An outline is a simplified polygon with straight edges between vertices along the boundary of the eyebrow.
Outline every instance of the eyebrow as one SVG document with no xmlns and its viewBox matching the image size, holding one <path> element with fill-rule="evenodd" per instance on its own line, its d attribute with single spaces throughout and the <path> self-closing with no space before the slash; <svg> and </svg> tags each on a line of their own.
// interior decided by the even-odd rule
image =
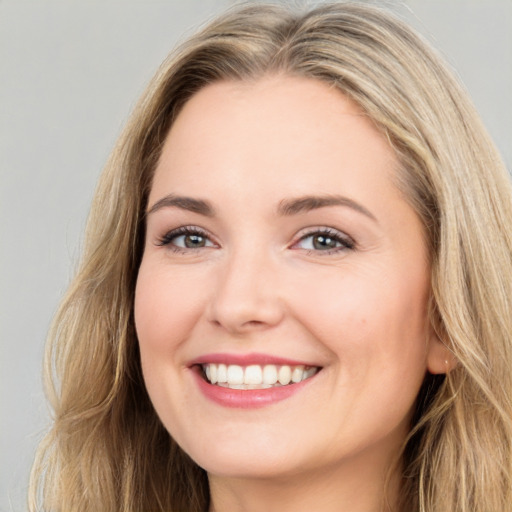
<svg viewBox="0 0 512 512">
<path fill-rule="evenodd" d="M 348 207 L 366 216 L 376 222 L 376 217 L 366 208 L 350 198 L 338 195 L 327 195 L 323 196 L 304 196 L 296 198 L 283 200 L 278 204 L 277 211 L 278 215 L 283 216 L 290 216 L 330 206 L 341 206 Z M 178 196 L 174 194 L 170 194 L 158 200 L 147 212 L 147 216 L 163 208 L 170 207 L 175 207 L 203 215 L 209 217 L 215 216 L 215 210 L 211 204 L 205 200 L 193 198 L 186 196 Z"/>
<path fill-rule="evenodd" d="M 352 199 L 338 195 L 328 195 L 324 196 L 305 196 L 297 198 L 284 200 L 279 203 L 278 208 L 278 214 L 285 216 L 298 214 L 325 207 L 334 206 L 341 206 L 348 207 L 366 216 L 376 222 L 378 221 L 375 216 L 366 208 Z"/>
<path fill-rule="evenodd" d="M 197 199 L 185 196 L 178 196 L 174 194 L 170 194 L 158 200 L 147 212 L 147 216 L 165 207 L 176 207 L 209 217 L 213 217 L 215 215 L 215 211 L 212 205 L 207 200 Z"/>
</svg>

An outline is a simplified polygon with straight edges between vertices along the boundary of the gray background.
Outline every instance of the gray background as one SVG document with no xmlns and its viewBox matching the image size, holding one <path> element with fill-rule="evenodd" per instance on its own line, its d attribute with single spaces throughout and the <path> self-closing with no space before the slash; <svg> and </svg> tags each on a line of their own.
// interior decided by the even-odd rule
<svg viewBox="0 0 512 512">
<path fill-rule="evenodd" d="M 45 336 L 50 320 L 72 274 L 79 253 L 82 231 L 97 177 L 135 100 L 171 47 L 214 13 L 234 2 L 227 0 L 110 1 L 48 0 L 0 0 L 0 413 L 0 512 L 24 510 L 29 468 L 35 447 L 49 419 L 41 384 L 41 362 Z M 465 83 L 510 169 L 512 162 L 512 0 L 431 0 L 398 2 L 392 0 L 385 2 L 410 21 L 440 49 Z"/>
</svg>

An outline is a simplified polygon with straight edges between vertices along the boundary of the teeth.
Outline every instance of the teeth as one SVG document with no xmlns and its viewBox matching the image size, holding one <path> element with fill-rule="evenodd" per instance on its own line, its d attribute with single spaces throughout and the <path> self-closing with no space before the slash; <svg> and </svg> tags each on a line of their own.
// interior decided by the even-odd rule
<svg viewBox="0 0 512 512">
<path fill-rule="evenodd" d="M 318 368 L 314 367 L 310 367 L 309 369 L 305 370 L 304 371 L 303 379 L 302 380 L 308 379 L 309 378 L 316 374 L 318 370 Z"/>
<path fill-rule="evenodd" d="M 262 368 L 258 365 L 252 365 L 247 367 L 246 368 L 244 374 L 244 384 L 262 384 Z"/>
<path fill-rule="evenodd" d="M 281 385 L 286 385 L 290 383 L 291 379 L 292 369 L 288 366 L 281 366 L 278 373 L 278 380 Z"/>
<path fill-rule="evenodd" d="M 210 365 L 210 380 L 214 385 L 217 381 L 217 366 L 215 365 Z"/>
<path fill-rule="evenodd" d="M 297 383 L 302 381 L 303 379 L 304 371 L 304 367 L 302 366 L 298 366 L 293 369 L 293 370 L 291 374 L 291 380 L 293 383 Z"/>
<path fill-rule="evenodd" d="M 245 367 L 237 365 L 216 364 L 211 363 L 202 365 L 205 377 L 212 384 L 216 384 L 223 387 L 228 387 L 232 389 L 264 389 L 277 386 L 281 386 L 298 383 L 311 377 L 317 373 L 319 369 L 318 367 L 306 367 L 302 365 L 295 366 L 283 365 L 249 365 Z"/>
<path fill-rule="evenodd" d="M 241 366 L 235 365 L 229 365 L 227 368 L 227 382 L 232 385 L 234 384 L 236 385 L 244 383 L 244 370 Z M 211 368 L 217 365 L 210 365 Z"/>
<path fill-rule="evenodd" d="M 219 364 L 217 368 L 217 382 L 220 383 L 227 383 L 227 368 L 225 364 Z"/>
<path fill-rule="evenodd" d="M 274 365 L 266 365 L 263 369 L 263 383 L 265 384 L 272 385 L 276 383 L 278 379 L 277 367 Z"/>
</svg>

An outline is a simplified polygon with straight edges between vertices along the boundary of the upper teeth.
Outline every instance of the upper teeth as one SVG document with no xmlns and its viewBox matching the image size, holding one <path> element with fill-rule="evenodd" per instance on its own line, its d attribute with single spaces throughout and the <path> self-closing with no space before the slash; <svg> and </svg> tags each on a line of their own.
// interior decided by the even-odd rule
<svg viewBox="0 0 512 512">
<path fill-rule="evenodd" d="M 274 365 L 270 364 L 262 366 L 258 365 L 252 365 L 246 366 L 219 364 L 210 363 L 202 365 L 205 376 L 210 383 L 235 389 L 261 389 L 293 383 L 297 383 L 311 377 L 318 371 L 318 367 L 306 367 L 302 365 L 293 366 L 285 365 Z"/>
</svg>

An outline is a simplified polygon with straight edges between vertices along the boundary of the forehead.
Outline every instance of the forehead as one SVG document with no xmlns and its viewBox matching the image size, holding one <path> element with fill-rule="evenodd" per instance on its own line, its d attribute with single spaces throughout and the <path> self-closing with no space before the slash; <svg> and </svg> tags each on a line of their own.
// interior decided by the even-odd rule
<svg viewBox="0 0 512 512">
<path fill-rule="evenodd" d="M 202 89 L 186 102 L 170 130 L 168 138 L 180 143 L 200 138 L 205 144 L 212 136 L 218 144 L 217 136 L 235 127 L 241 136 L 250 132 L 259 137 L 253 142 L 270 143 L 286 142 L 285 136 L 289 134 L 303 137 L 326 138 L 326 142 L 330 140 L 329 134 L 335 137 L 334 130 L 347 124 L 359 124 L 376 133 L 372 123 L 357 105 L 334 87 L 320 81 L 308 78 L 273 75 L 254 81 L 222 81 L 211 84 Z"/>
<path fill-rule="evenodd" d="M 282 76 L 269 76 L 255 82 L 218 82 L 203 88 L 185 104 L 168 134 L 155 175 L 154 189 L 165 182 L 175 187 L 200 186 L 208 181 L 231 183 L 251 178 L 255 186 L 267 178 L 277 187 L 285 185 L 299 193 L 305 193 L 301 188 L 321 185 L 329 173 L 338 186 L 350 190 L 352 178 L 370 178 L 372 174 L 391 174 L 397 166 L 394 154 L 387 141 L 358 106 L 333 87 L 313 79 Z M 369 179 L 367 186 L 372 187 L 373 179 Z"/>
</svg>

